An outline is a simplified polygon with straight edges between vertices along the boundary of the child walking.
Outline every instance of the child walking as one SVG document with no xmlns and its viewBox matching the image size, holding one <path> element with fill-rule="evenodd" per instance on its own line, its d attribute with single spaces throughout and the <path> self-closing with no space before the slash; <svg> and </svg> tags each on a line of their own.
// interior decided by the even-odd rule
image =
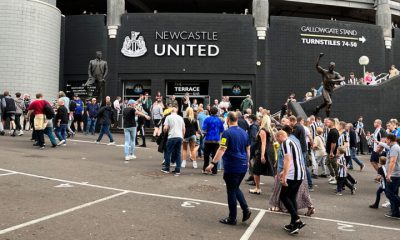
<svg viewBox="0 0 400 240">
<path fill-rule="evenodd" d="M 379 165 L 380 165 L 378 169 L 378 174 L 375 180 L 380 182 L 379 188 L 378 189 L 376 193 L 376 198 L 375 203 L 370 205 L 369 207 L 375 209 L 379 208 L 379 204 L 382 192 L 385 192 L 386 184 L 386 169 L 385 165 L 386 165 L 387 158 L 383 156 L 381 156 L 379 160 Z"/>
<path fill-rule="evenodd" d="M 338 167 L 338 171 L 337 188 L 336 195 L 341 196 L 342 196 L 342 192 L 345 185 L 351 190 L 351 195 L 355 194 L 355 190 L 354 185 L 349 183 L 347 179 L 347 165 L 345 156 L 346 150 L 346 148 L 344 147 L 339 147 L 338 150 L 338 155 L 339 153 L 337 160 Z"/>
</svg>

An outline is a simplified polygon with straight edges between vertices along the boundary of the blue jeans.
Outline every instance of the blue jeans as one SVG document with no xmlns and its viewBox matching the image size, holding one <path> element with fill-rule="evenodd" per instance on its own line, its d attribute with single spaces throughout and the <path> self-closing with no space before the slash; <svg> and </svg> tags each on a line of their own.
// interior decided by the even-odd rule
<svg viewBox="0 0 400 240">
<path fill-rule="evenodd" d="M 55 132 L 57 137 L 61 142 L 62 140 L 66 141 L 66 133 L 68 125 L 66 124 L 60 124 L 60 126 L 56 128 L 56 131 Z"/>
<path fill-rule="evenodd" d="M 363 161 L 359 160 L 356 155 L 357 149 L 358 148 L 353 148 L 355 147 L 351 148 L 350 147 L 351 160 L 349 162 L 349 166 L 352 167 L 353 167 L 352 159 L 353 160 L 361 167 L 365 165 L 364 164 Z"/>
<path fill-rule="evenodd" d="M 224 173 L 223 177 L 226 183 L 227 195 L 229 211 L 229 218 L 232 220 L 236 220 L 237 214 L 237 201 L 239 202 L 240 206 L 243 211 L 247 211 L 248 210 L 248 206 L 243 194 L 239 187 L 243 179 L 246 174 L 246 172 L 242 173 Z"/>
<path fill-rule="evenodd" d="M 110 142 L 114 142 L 113 137 L 110 131 L 110 125 L 105 123 L 104 122 L 101 126 L 101 128 L 100 133 L 98 137 L 97 142 L 100 142 L 104 134 L 105 134 L 109 137 L 110 141 Z"/>
<path fill-rule="evenodd" d="M 400 197 L 398 194 L 398 190 L 400 186 L 400 177 L 391 177 L 391 182 L 387 182 L 387 185 L 385 191 L 386 195 L 390 202 L 391 206 L 391 212 L 393 216 L 395 216 L 400 217 L 399 206 L 400 208 Z"/>
<path fill-rule="evenodd" d="M 307 152 L 303 152 L 303 159 L 306 173 L 308 185 L 309 187 L 313 187 L 313 184 L 311 174 L 307 166 L 307 160 L 306 162 L 307 156 Z"/>
<path fill-rule="evenodd" d="M 56 145 L 57 145 L 57 143 L 55 137 L 53 133 L 53 131 L 52 127 L 46 127 L 44 130 L 44 134 L 45 134 L 49 137 L 50 141 L 53 146 Z"/>
<path fill-rule="evenodd" d="M 176 162 L 176 166 L 175 170 L 176 172 L 180 172 L 181 162 L 181 156 L 183 138 L 169 138 L 167 141 L 166 151 L 165 158 L 165 169 L 169 171 L 171 159 L 172 157 Z"/>
<path fill-rule="evenodd" d="M 204 142 L 204 137 L 201 136 L 200 138 L 200 142 L 198 151 L 198 155 L 200 158 L 203 154 L 204 156 L 204 145 L 205 147 Z"/>
<path fill-rule="evenodd" d="M 124 128 L 124 133 L 125 139 L 124 150 L 125 156 L 134 155 L 135 151 L 135 147 L 136 133 L 136 127 L 132 127 L 130 128 Z"/>
<path fill-rule="evenodd" d="M 90 132 L 93 136 L 95 132 L 96 122 L 97 121 L 96 118 L 90 118 L 88 117 L 87 119 L 86 134 L 87 134 Z"/>
</svg>

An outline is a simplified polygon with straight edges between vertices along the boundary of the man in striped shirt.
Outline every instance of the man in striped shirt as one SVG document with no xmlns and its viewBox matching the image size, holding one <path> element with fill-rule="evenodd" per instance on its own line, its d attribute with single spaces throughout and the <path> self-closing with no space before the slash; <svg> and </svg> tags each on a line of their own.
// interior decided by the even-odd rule
<svg viewBox="0 0 400 240">
<path fill-rule="evenodd" d="M 302 160 L 302 152 L 299 146 L 292 141 L 288 136 L 286 132 L 281 130 L 276 135 L 276 139 L 281 145 L 281 150 L 284 157 L 284 161 L 283 170 L 280 175 L 280 181 L 282 185 L 280 196 L 282 202 L 290 214 L 291 216 L 291 221 L 289 225 L 285 225 L 283 228 L 291 234 L 299 233 L 297 232 L 306 225 L 301 221 L 297 211 L 297 206 L 296 199 L 299 188 L 306 175 L 305 170 L 304 162 Z"/>
</svg>

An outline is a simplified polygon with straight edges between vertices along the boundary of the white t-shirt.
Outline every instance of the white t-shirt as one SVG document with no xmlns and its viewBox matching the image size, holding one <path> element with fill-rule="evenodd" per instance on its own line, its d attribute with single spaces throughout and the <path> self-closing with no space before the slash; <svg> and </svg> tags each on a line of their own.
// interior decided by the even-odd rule
<svg viewBox="0 0 400 240">
<path fill-rule="evenodd" d="M 183 118 L 175 113 L 172 114 L 166 117 L 164 125 L 169 127 L 168 134 L 168 139 L 175 138 L 182 138 L 183 140 L 183 129 L 185 129 L 185 124 Z"/>
<path fill-rule="evenodd" d="M 309 134 L 310 136 L 311 132 L 309 128 L 305 126 L 303 126 L 303 127 L 305 131 L 305 133 L 306 143 L 310 143 Z"/>
</svg>

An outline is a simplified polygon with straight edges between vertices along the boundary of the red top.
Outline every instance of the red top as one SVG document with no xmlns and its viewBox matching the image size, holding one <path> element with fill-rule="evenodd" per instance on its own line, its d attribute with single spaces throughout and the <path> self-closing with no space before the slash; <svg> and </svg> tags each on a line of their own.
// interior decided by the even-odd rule
<svg viewBox="0 0 400 240">
<path fill-rule="evenodd" d="M 36 99 L 38 100 L 34 100 L 29 106 L 28 110 L 33 110 L 33 111 L 35 115 L 38 114 L 44 114 L 44 107 L 46 104 L 50 104 L 47 101 L 43 100 Z"/>
</svg>

